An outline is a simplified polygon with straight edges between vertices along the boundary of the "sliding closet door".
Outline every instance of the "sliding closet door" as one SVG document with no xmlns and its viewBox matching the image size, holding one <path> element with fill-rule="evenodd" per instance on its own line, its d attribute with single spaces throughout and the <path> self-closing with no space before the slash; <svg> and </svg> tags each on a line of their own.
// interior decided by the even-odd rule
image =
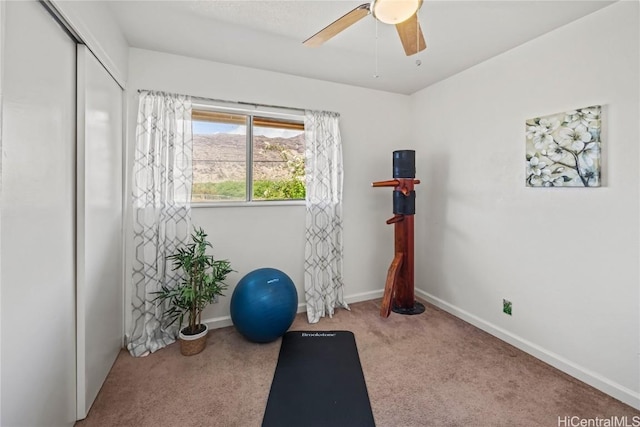
<svg viewBox="0 0 640 427">
<path fill-rule="evenodd" d="M 4 1 L 3 91 L 1 232 L 0 255 L 2 260 L 1 283 L 1 386 L 2 426 L 72 426 L 76 417 L 75 286 L 74 255 L 75 223 L 75 88 L 76 44 L 55 22 L 40 3 L 29 1 Z"/>
<path fill-rule="evenodd" d="M 77 240 L 78 261 L 77 265 L 78 381 L 78 419 L 85 418 L 121 348 L 123 335 L 122 206 L 123 195 L 122 182 L 123 171 L 122 166 L 122 90 L 88 49 L 82 45 L 78 45 L 78 143 Z"/>
</svg>

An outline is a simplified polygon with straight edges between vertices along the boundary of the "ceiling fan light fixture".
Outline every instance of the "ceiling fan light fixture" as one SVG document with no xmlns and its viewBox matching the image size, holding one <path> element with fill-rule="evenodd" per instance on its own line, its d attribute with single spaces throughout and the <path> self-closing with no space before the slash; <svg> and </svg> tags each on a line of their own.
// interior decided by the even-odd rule
<svg viewBox="0 0 640 427">
<path fill-rule="evenodd" d="M 370 8 L 372 13 L 375 18 L 380 21 L 387 24 L 398 24 L 405 21 L 413 16 L 422 5 L 422 0 L 372 0 Z"/>
</svg>

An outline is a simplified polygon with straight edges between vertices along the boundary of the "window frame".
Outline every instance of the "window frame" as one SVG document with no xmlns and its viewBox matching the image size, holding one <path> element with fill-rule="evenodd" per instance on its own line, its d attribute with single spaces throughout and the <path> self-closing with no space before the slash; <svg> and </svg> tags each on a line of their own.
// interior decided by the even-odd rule
<svg viewBox="0 0 640 427">
<path fill-rule="evenodd" d="M 271 119 L 298 122 L 304 126 L 304 112 L 300 110 L 281 108 L 256 106 L 253 108 L 248 108 L 244 106 L 228 105 L 215 103 L 197 102 L 192 102 L 192 116 L 194 111 L 205 111 L 243 115 L 247 116 L 245 124 L 246 128 L 246 174 L 245 178 L 246 192 L 245 200 L 211 202 L 213 201 L 197 202 L 190 201 L 191 208 L 230 207 L 253 207 L 276 206 L 305 206 L 305 199 L 276 200 L 253 200 L 253 154 L 254 150 L 253 143 L 253 125 L 254 117 L 260 117 Z"/>
</svg>

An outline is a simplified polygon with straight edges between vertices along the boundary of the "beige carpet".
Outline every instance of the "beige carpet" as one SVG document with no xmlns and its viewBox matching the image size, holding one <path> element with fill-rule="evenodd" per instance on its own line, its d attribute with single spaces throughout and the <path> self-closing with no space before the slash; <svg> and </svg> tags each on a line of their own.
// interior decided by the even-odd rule
<svg viewBox="0 0 640 427">
<path fill-rule="evenodd" d="M 379 318 L 380 299 L 351 305 L 351 311 L 339 309 L 333 319 L 322 319 L 319 324 L 308 325 L 305 314 L 298 314 L 291 329 L 306 330 L 349 330 L 354 332 L 377 427 L 446 426 L 559 426 L 559 417 L 579 417 L 572 420 L 619 417 L 632 424 L 635 416 L 640 423 L 640 412 L 598 391 L 435 307 L 428 305 L 426 313 L 416 316 L 403 316 L 392 313 L 388 319 Z M 145 358 L 134 358 L 122 351 L 86 419 L 76 426 L 204 426 L 243 427 L 260 426 L 278 356 L 280 340 L 267 344 L 255 344 L 246 341 L 231 327 L 210 331 L 206 350 L 197 356 L 183 357 L 176 343 Z"/>
</svg>

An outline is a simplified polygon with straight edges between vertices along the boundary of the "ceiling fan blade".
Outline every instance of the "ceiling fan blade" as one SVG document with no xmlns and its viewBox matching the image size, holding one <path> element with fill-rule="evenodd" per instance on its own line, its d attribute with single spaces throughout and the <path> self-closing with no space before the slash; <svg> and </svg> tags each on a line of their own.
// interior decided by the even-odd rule
<svg viewBox="0 0 640 427">
<path fill-rule="evenodd" d="M 426 49 L 426 43 L 424 39 L 418 19 L 417 14 L 414 14 L 410 19 L 395 25 L 406 55 L 409 56 L 417 53 L 425 49 Z"/>
<path fill-rule="evenodd" d="M 315 47 L 319 46 L 369 14 L 369 9 L 370 5 L 368 2 L 357 7 L 324 28 L 303 42 L 304 45 L 311 47 Z"/>
</svg>

